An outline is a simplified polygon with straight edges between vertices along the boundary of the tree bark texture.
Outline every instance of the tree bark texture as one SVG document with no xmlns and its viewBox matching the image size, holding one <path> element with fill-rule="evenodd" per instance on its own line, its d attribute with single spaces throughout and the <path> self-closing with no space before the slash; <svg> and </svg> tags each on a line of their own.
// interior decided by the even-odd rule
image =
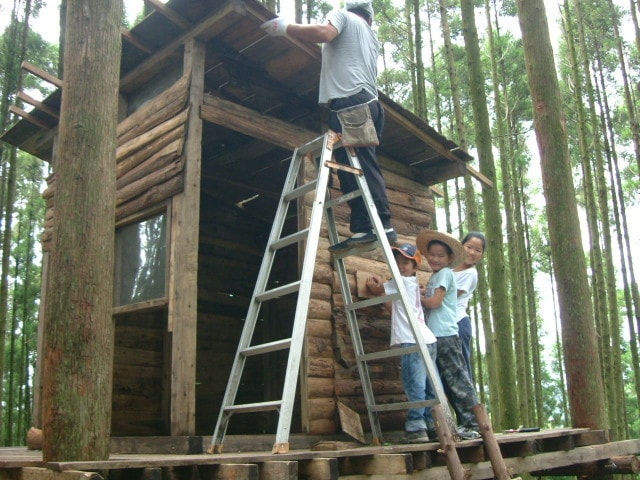
<svg viewBox="0 0 640 480">
<path fill-rule="evenodd" d="M 543 0 L 517 0 L 519 22 L 523 40 L 527 74 L 533 103 L 534 123 L 541 160 L 542 177 L 554 270 L 556 274 L 564 352 L 573 427 L 606 428 L 606 417 L 604 412 L 603 383 L 597 347 L 595 327 L 580 231 L 575 192 L 572 180 L 564 115 Z"/>
<path fill-rule="evenodd" d="M 59 129 L 59 140 L 53 167 L 56 173 L 56 212 L 53 228 L 53 246 L 51 252 L 51 276 L 47 286 L 45 317 L 48 328 L 45 333 L 43 359 L 43 457 L 45 461 L 100 460 L 109 456 L 113 351 L 113 335 L 112 304 L 114 239 L 116 135 L 120 57 L 120 32 L 121 0 L 68 0 L 66 16 L 66 51 L 64 57 L 64 81 Z"/>
</svg>

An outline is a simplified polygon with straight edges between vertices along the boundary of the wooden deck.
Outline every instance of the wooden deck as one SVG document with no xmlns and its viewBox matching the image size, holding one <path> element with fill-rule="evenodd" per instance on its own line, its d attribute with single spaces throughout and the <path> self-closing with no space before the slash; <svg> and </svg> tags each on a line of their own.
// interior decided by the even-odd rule
<svg viewBox="0 0 640 480">
<path fill-rule="evenodd" d="M 107 476 L 114 479 L 168 480 L 229 480 L 250 479 L 261 480 L 284 479 L 352 480 L 413 479 L 437 480 L 450 478 L 437 443 L 408 445 L 390 444 L 377 447 L 359 446 L 343 437 L 339 439 L 304 435 L 292 436 L 290 453 L 274 455 L 270 451 L 273 436 L 226 436 L 225 453 L 212 455 L 204 453 L 211 442 L 209 437 L 145 437 L 113 438 L 111 458 L 104 461 L 43 462 L 41 452 L 20 447 L 0 449 L 0 479 L 19 480 L 81 480 Z M 566 475 L 600 471 L 623 473 L 637 469 L 640 439 L 614 442 L 606 442 L 606 432 L 583 429 L 554 429 L 528 433 L 508 433 L 496 435 L 505 462 L 513 475 L 528 472 L 544 475 L 562 474 Z M 456 443 L 461 461 L 470 473 L 470 479 L 493 479 L 492 469 L 484 450 L 483 441 L 479 439 Z"/>
</svg>

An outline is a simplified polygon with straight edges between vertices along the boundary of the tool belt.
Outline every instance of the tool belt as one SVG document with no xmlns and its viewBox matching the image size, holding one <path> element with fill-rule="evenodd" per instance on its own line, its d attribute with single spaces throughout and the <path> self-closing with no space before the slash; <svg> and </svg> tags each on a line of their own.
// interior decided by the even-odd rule
<svg viewBox="0 0 640 480">
<path fill-rule="evenodd" d="M 336 113 L 342 127 L 342 146 L 347 147 L 360 147 L 375 146 L 379 145 L 379 141 L 369 106 L 370 103 L 377 100 L 374 98 L 365 103 L 349 107 L 336 111 Z"/>
</svg>

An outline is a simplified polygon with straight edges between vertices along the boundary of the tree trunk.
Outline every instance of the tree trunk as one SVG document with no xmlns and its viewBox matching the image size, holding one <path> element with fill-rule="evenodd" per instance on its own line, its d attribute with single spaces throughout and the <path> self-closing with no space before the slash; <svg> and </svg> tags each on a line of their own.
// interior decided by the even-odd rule
<svg viewBox="0 0 640 480">
<path fill-rule="evenodd" d="M 65 71 L 59 129 L 59 138 L 54 164 L 56 176 L 55 212 L 50 263 L 51 273 L 46 292 L 45 319 L 48 329 L 45 333 L 43 359 L 43 457 L 45 461 L 100 460 L 108 458 L 110 437 L 113 347 L 112 293 L 113 287 L 116 135 L 120 54 L 120 31 L 122 4 L 120 0 L 68 0 L 67 7 Z"/>
<path fill-rule="evenodd" d="M 602 374 L 598 357 L 595 327 L 582 245 L 575 191 L 573 187 L 563 109 L 543 0 L 517 0 L 519 22 L 522 34 L 527 75 L 532 98 L 536 136 L 540 153 L 543 189 L 546 201 L 546 208 L 554 269 L 556 273 L 569 397 L 573 426 L 600 429 L 607 426 L 604 404 Z M 583 365 L 591 365 L 588 370 Z"/>
<path fill-rule="evenodd" d="M 506 275 L 504 261 L 501 210 L 497 189 L 483 186 L 487 248 L 488 277 L 491 294 L 492 314 L 496 336 L 496 354 L 498 381 L 496 396 L 501 397 L 501 423 L 494 426 L 499 429 L 519 424 L 517 391 L 513 387 L 517 383 L 514 368 L 513 331 L 506 285 L 504 279 Z M 476 140 L 480 162 L 480 171 L 497 185 L 492 149 L 492 136 L 490 127 L 486 95 L 484 90 L 486 82 L 482 70 L 478 36 L 475 23 L 473 2 L 469 0 L 461 0 L 461 5 L 467 62 L 469 68 L 471 96 L 476 130 Z"/>
</svg>

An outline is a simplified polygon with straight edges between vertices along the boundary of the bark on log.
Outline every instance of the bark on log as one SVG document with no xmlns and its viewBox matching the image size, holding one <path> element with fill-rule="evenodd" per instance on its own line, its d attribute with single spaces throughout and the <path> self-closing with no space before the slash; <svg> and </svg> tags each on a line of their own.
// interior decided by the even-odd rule
<svg viewBox="0 0 640 480">
<path fill-rule="evenodd" d="M 167 145 L 180 141 L 176 146 L 176 151 L 180 155 L 182 151 L 186 129 L 184 125 L 180 125 L 166 133 L 131 155 L 124 158 L 116 164 L 116 177 L 119 182 L 125 175 L 147 159 L 164 150 Z"/>
<path fill-rule="evenodd" d="M 306 332 L 307 336 L 314 337 L 322 338 L 331 339 L 333 332 L 333 325 L 331 321 L 326 319 L 308 318 L 307 323 L 307 328 Z"/>
<path fill-rule="evenodd" d="M 160 123 L 159 118 L 167 119 L 171 117 L 186 106 L 187 100 L 188 89 L 190 82 L 190 72 L 183 76 L 169 88 L 144 105 L 119 123 L 117 128 L 118 146 L 141 133 L 146 131 Z"/>
<path fill-rule="evenodd" d="M 334 367 L 334 363 L 332 358 L 310 358 L 308 362 L 307 373 L 308 377 L 333 378 L 335 370 Z"/>
<path fill-rule="evenodd" d="M 148 131 L 130 140 L 117 148 L 116 153 L 116 163 L 138 151 L 154 141 L 166 133 L 181 125 L 185 124 L 189 115 L 190 108 L 187 108 L 179 114 Z"/>
<path fill-rule="evenodd" d="M 331 303 L 328 301 L 311 298 L 309 304 L 308 317 L 319 319 L 323 319 L 327 320 L 331 319 L 332 315 L 332 310 Z"/>
<path fill-rule="evenodd" d="M 335 416 L 336 402 L 334 398 L 312 398 L 308 400 L 309 412 L 309 417 L 311 421 L 321 419 L 328 419 L 333 420 Z"/>
<path fill-rule="evenodd" d="M 118 206 L 140 195 L 145 192 L 150 191 L 154 186 L 166 183 L 171 179 L 179 175 L 183 171 L 185 158 L 181 157 L 180 159 L 161 169 L 148 175 L 117 191 L 116 198 L 116 205 Z"/>
<path fill-rule="evenodd" d="M 333 379 L 329 378 L 311 377 L 307 379 L 308 388 L 308 399 L 327 398 L 333 398 L 334 394 L 334 384 Z"/>
<path fill-rule="evenodd" d="M 330 284 L 326 284 L 317 282 L 313 282 L 311 292 L 311 298 L 313 299 L 325 301 L 329 302 L 332 298 L 332 288 Z"/>
<path fill-rule="evenodd" d="M 333 358 L 333 348 L 331 338 L 313 337 L 307 334 L 306 341 L 306 346 L 308 354 L 311 357 Z"/>
<path fill-rule="evenodd" d="M 119 191 L 125 189 L 133 183 L 138 181 L 142 181 L 145 177 L 149 176 L 168 166 L 173 162 L 180 158 L 175 148 L 171 145 L 167 147 L 167 148 L 141 163 L 116 182 L 117 190 Z"/>
<path fill-rule="evenodd" d="M 116 208 L 116 220 L 122 219 L 139 211 L 159 203 L 179 193 L 183 190 L 184 180 L 181 176 L 176 176 L 163 184 L 157 185 L 142 195 L 133 199 L 132 201 L 125 203 Z"/>
</svg>

